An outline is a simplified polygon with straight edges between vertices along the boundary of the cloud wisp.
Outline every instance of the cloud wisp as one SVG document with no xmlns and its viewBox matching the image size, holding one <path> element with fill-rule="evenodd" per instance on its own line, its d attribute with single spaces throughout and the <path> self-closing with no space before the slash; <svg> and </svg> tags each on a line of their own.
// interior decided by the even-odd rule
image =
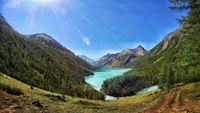
<svg viewBox="0 0 200 113">
<path fill-rule="evenodd" d="M 83 41 L 84 43 L 89 46 L 91 44 L 89 38 L 85 37 L 84 36 Z"/>
<path fill-rule="evenodd" d="M 79 35 L 82 39 L 85 44 L 89 46 L 90 45 L 91 45 L 90 39 L 86 36 L 79 30 L 78 29 L 78 33 Z"/>
<path fill-rule="evenodd" d="M 25 0 L 9 0 L 6 5 L 6 7 L 10 8 L 14 8 L 18 6 L 20 6 L 20 4 Z"/>
</svg>

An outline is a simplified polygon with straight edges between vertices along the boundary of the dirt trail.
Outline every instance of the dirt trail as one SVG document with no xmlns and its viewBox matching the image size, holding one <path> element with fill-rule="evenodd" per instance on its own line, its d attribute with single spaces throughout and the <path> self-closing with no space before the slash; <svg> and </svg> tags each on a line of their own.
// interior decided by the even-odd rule
<svg viewBox="0 0 200 113">
<path fill-rule="evenodd" d="M 200 107 L 198 103 L 194 101 L 187 99 L 181 99 L 181 94 L 183 90 L 182 87 L 180 89 L 176 89 L 176 88 L 170 90 L 169 93 L 165 94 L 160 102 L 159 102 L 155 105 L 149 109 L 143 112 L 146 113 L 188 113 L 192 112 L 191 113 L 195 112 L 196 113 L 200 113 Z"/>
</svg>

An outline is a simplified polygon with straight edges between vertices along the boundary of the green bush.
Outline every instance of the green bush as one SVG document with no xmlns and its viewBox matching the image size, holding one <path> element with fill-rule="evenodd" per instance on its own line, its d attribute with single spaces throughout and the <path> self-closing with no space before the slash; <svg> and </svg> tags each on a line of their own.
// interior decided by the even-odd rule
<svg viewBox="0 0 200 113">
<path fill-rule="evenodd" d="M 11 87 L 10 85 L 0 83 L 0 89 L 5 91 L 10 94 L 15 95 L 20 95 L 24 94 L 21 90 L 21 89 L 15 87 Z"/>
</svg>

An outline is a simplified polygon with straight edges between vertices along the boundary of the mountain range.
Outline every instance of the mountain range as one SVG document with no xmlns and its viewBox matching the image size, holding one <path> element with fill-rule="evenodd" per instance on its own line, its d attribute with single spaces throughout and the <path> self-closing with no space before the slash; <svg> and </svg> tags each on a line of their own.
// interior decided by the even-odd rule
<svg viewBox="0 0 200 113">
<path fill-rule="evenodd" d="M 125 67 L 133 69 L 123 75 L 108 79 L 104 82 L 100 93 L 93 89 L 90 85 L 85 83 L 84 77 L 93 74 L 93 71 L 98 69 L 82 59 L 90 59 L 83 56 L 77 56 L 50 36 L 44 33 L 38 33 L 31 35 L 23 35 L 15 31 L 7 22 L 4 17 L 0 14 L 0 99 L 0 112 L 85 112 L 120 112 L 124 113 L 133 112 L 143 112 L 147 113 L 162 112 L 200 112 L 200 57 L 200 16 L 200 4 L 198 0 L 171 0 L 169 1 L 175 5 L 170 8 L 180 11 L 186 9 L 190 9 L 188 16 L 178 21 L 183 25 L 174 31 L 165 36 L 161 42 L 148 52 L 141 46 L 139 46 L 135 49 L 127 49 L 119 53 L 113 54 L 109 53 L 98 60 L 97 65 L 100 67 Z M 154 85 L 159 86 L 158 90 L 144 94 L 135 94 L 142 89 Z M 104 100 L 104 94 L 125 98 L 119 98 L 115 101 L 106 101 L 86 100 L 89 99 L 93 99 Z M 80 98 L 73 98 L 75 97 L 82 97 Z"/>
<path fill-rule="evenodd" d="M 108 53 L 108 54 L 102 57 L 98 60 L 96 61 L 94 65 L 98 67 L 102 67 L 106 68 L 105 67 L 109 68 L 114 67 L 122 67 L 133 61 L 138 58 L 148 53 L 148 51 L 144 49 L 140 44 L 137 48 L 133 49 L 126 49 L 123 51 L 118 53 L 112 54 L 113 53 Z"/>
</svg>

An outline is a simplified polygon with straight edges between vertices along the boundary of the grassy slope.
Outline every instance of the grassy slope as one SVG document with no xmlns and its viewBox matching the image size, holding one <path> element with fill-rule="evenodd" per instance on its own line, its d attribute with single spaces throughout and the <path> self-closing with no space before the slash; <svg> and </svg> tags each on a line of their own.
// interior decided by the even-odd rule
<svg viewBox="0 0 200 113">
<path fill-rule="evenodd" d="M 46 91 L 41 89 L 35 88 L 31 90 L 29 85 L 23 83 L 6 75 L 0 73 L 0 83 L 8 84 L 12 87 L 16 87 L 21 89 L 24 93 L 24 94 L 20 96 L 16 96 L 8 94 L 1 90 L 0 91 L 0 112 L 10 111 L 14 111 L 15 110 L 18 112 L 41 112 L 39 111 L 45 112 L 43 111 L 50 112 L 88 112 L 86 113 L 95 112 L 125 112 L 123 113 L 131 112 L 135 112 L 142 111 L 156 103 L 160 98 L 158 98 L 163 92 L 158 91 L 156 92 L 135 96 L 123 98 L 120 99 L 115 101 L 105 101 L 89 100 L 78 98 L 73 98 L 69 96 L 64 95 L 67 101 L 66 102 L 60 101 L 58 97 L 56 96 L 60 96 L 62 95 Z M 41 101 L 40 102 L 43 106 L 43 108 L 38 107 L 32 104 L 32 102 L 37 100 Z M 48 95 L 55 95 L 53 96 L 46 96 Z"/>
<path fill-rule="evenodd" d="M 8 84 L 12 87 L 17 87 L 21 89 L 24 93 L 24 94 L 20 96 L 16 96 L 8 94 L 1 90 L 0 91 L 0 112 L 4 112 L 8 111 L 13 112 L 36 112 L 34 113 L 41 112 L 62 112 L 66 113 L 71 112 L 83 112 L 87 113 L 98 112 L 118 112 L 122 113 L 133 112 L 143 112 L 152 113 L 160 111 L 161 112 L 169 111 L 170 112 L 181 112 L 185 111 L 194 112 L 199 112 L 200 108 L 199 109 L 200 103 L 200 82 L 194 83 L 189 84 L 181 86 L 177 86 L 170 91 L 170 92 L 157 90 L 157 91 L 144 94 L 121 98 L 121 99 L 113 101 L 104 101 L 90 100 L 78 98 L 73 98 L 70 96 L 65 95 L 66 102 L 61 101 L 59 98 L 60 94 L 49 92 L 41 89 L 35 88 L 31 90 L 29 85 L 27 85 L 8 76 L 0 73 L 0 83 Z M 43 107 L 37 107 L 31 103 L 37 100 L 39 100 Z"/>
</svg>

